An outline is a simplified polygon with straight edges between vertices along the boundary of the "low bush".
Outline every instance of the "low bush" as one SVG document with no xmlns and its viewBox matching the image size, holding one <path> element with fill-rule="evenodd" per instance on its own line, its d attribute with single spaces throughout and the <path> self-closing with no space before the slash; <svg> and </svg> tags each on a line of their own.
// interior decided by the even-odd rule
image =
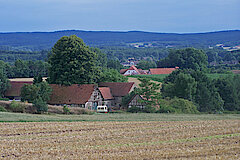
<svg viewBox="0 0 240 160">
<path fill-rule="evenodd" d="M 69 114 L 70 112 L 70 110 L 68 106 L 66 104 L 65 106 L 64 104 L 63 109 L 64 114 Z"/>
<path fill-rule="evenodd" d="M 193 104 L 194 103 L 185 99 L 179 98 L 175 98 L 171 100 L 170 101 L 170 106 L 176 110 L 176 113 L 198 113 L 197 107 Z"/>
<path fill-rule="evenodd" d="M 24 113 L 25 111 L 26 106 L 23 104 L 19 102 L 17 102 L 13 100 L 9 106 L 9 110 L 13 112 L 17 112 Z"/>
<path fill-rule="evenodd" d="M 9 101 L 9 99 L 7 98 L 0 98 L 0 101 Z"/>
<path fill-rule="evenodd" d="M 6 107 L 0 106 L 0 112 L 6 112 L 8 111 L 4 108 Z"/>
<path fill-rule="evenodd" d="M 48 107 L 47 103 L 42 100 L 42 98 L 37 98 L 39 99 L 34 100 L 33 105 L 36 109 L 37 111 L 37 113 L 43 113 L 48 111 Z"/>
<path fill-rule="evenodd" d="M 141 112 L 148 113 L 155 113 L 156 112 L 156 108 L 155 108 L 151 106 L 148 106 L 144 107 L 141 111 Z"/>
<path fill-rule="evenodd" d="M 164 105 L 160 106 L 160 108 L 155 112 L 158 113 L 174 113 L 177 111 L 173 108 L 174 107 Z"/>
<path fill-rule="evenodd" d="M 136 113 L 141 112 L 143 110 L 140 108 L 135 106 L 131 106 L 133 107 L 127 109 L 127 112 Z"/>
</svg>

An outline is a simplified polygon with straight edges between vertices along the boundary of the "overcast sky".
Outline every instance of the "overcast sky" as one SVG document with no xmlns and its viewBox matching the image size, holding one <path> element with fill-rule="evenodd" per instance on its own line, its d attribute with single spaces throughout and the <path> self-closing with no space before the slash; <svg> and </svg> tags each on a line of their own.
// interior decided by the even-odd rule
<svg viewBox="0 0 240 160">
<path fill-rule="evenodd" d="M 101 30 L 108 31 L 126 31 L 139 30 L 143 31 L 184 33 L 197 32 L 206 32 L 224 30 L 240 29 L 240 0 L 0 0 L 0 32 L 44 31 L 67 30 L 75 29 L 80 30 L 97 31 Z"/>
</svg>

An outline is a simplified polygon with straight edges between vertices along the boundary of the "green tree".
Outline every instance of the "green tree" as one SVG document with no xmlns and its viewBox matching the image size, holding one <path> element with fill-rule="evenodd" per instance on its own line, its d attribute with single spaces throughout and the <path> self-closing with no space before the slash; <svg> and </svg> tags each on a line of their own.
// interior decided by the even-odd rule
<svg viewBox="0 0 240 160">
<path fill-rule="evenodd" d="M 97 56 L 97 58 L 96 65 L 100 67 L 101 68 L 107 68 L 107 62 L 108 62 L 106 54 L 101 52 L 101 50 L 97 48 L 91 48 L 91 51 L 95 52 Z"/>
<path fill-rule="evenodd" d="M 184 48 L 186 49 L 171 50 L 169 54 L 166 58 L 159 61 L 158 63 L 158 67 L 175 67 L 177 66 L 182 69 L 189 69 L 205 71 L 208 63 L 207 58 L 208 60 L 206 53 L 205 55 L 204 51 L 193 48 Z"/>
<path fill-rule="evenodd" d="M 194 96 L 196 92 L 196 87 L 197 83 L 193 77 L 190 74 L 180 73 L 176 75 L 175 75 L 174 79 L 172 82 L 164 83 L 162 89 L 163 92 L 165 97 L 169 97 L 174 98 L 175 96 L 181 98 L 187 99 L 191 101 L 192 101 Z"/>
<path fill-rule="evenodd" d="M 38 93 L 40 89 L 38 86 L 34 85 L 29 85 L 25 84 L 21 89 L 21 94 L 20 94 L 22 98 L 21 97 L 21 101 L 27 101 L 31 103 L 36 99 L 39 97 Z"/>
<path fill-rule="evenodd" d="M 209 78 L 203 72 L 199 71 L 189 70 L 179 70 L 172 73 L 167 77 L 164 79 L 164 83 L 162 88 L 162 92 L 163 96 L 172 98 L 175 97 L 187 99 L 193 102 L 198 105 L 198 110 L 202 112 L 209 112 L 213 113 L 224 110 L 223 109 L 223 101 L 216 88 L 213 81 Z"/>
<path fill-rule="evenodd" d="M 0 61 L 0 97 L 3 97 L 5 92 L 8 88 L 10 85 L 9 81 L 7 77 L 6 72 L 5 63 L 2 61 Z"/>
<path fill-rule="evenodd" d="M 14 72 L 14 76 L 20 78 L 25 77 L 29 77 L 29 74 L 30 70 L 27 64 L 27 62 L 18 59 L 18 60 L 15 61 L 13 68 Z"/>
<path fill-rule="evenodd" d="M 35 99 L 33 103 L 33 105 L 36 109 L 38 114 L 39 113 L 43 113 L 48 111 L 48 106 L 46 102 L 40 97 L 36 99 Z"/>
<path fill-rule="evenodd" d="M 147 70 L 151 68 L 156 68 L 157 66 L 155 62 L 153 61 L 142 60 L 138 62 L 140 63 L 137 64 L 137 68 L 145 70 Z"/>
<path fill-rule="evenodd" d="M 197 83 L 196 94 L 194 98 L 194 102 L 198 104 L 199 108 L 197 109 L 202 112 L 208 112 L 215 113 L 221 111 L 223 111 L 223 101 L 221 97 L 217 91 L 217 89 L 215 86 L 214 81 L 209 78 L 206 74 L 200 71 L 188 71 L 190 72 L 192 77 L 196 80 Z"/>
<path fill-rule="evenodd" d="M 231 75 L 227 77 L 221 77 L 215 81 L 215 86 L 217 87 L 218 91 L 218 92 L 224 101 L 224 110 L 235 111 L 240 111 L 240 76 L 238 75 L 236 75 L 234 76 Z"/>
<path fill-rule="evenodd" d="M 120 74 L 117 70 L 113 69 L 109 69 L 105 68 L 101 74 L 99 80 L 99 82 L 127 82 L 128 78 Z"/>
<path fill-rule="evenodd" d="M 48 84 L 47 82 L 40 82 L 42 83 L 38 83 L 31 85 L 24 85 L 21 89 L 21 95 L 22 99 L 20 100 L 25 101 L 27 101 L 31 103 L 35 102 L 33 101 L 40 98 L 45 102 L 47 102 L 49 100 L 52 89 L 51 88 Z"/>
<path fill-rule="evenodd" d="M 68 37 L 64 36 L 59 40 L 57 42 L 52 49 L 52 54 L 49 58 L 49 64 L 51 65 L 49 69 L 49 83 L 54 84 L 70 85 L 73 84 L 83 84 L 94 83 L 98 81 L 100 72 L 98 68 L 96 66 L 96 62 L 97 54 L 89 49 L 84 43 L 83 40 L 78 37 L 74 35 Z"/>
<path fill-rule="evenodd" d="M 116 69 L 118 71 L 119 71 L 124 68 L 123 65 L 118 61 L 120 60 L 115 60 L 111 59 L 107 61 L 107 68 Z"/>
<path fill-rule="evenodd" d="M 160 93 L 160 84 L 156 84 L 156 83 L 150 81 L 150 79 L 144 78 L 137 78 L 139 79 L 141 83 L 139 84 L 140 88 L 137 94 L 141 95 L 143 97 L 143 101 L 141 101 L 147 105 L 145 106 L 149 106 L 152 107 L 157 105 L 159 99 L 163 98 L 162 97 Z"/>
<path fill-rule="evenodd" d="M 43 80 L 42 76 L 39 74 L 39 75 L 34 77 L 33 84 L 41 83 Z"/>
<path fill-rule="evenodd" d="M 52 89 L 47 82 L 43 81 L 44 82 L 38 83 L 35 85 L 39 88 L 38 93 L 38 97 L 41 97 L 44 102 L 48 102 L 46 101 L 50 100 L 50 96 L 52 91 Z"/>
</svg>

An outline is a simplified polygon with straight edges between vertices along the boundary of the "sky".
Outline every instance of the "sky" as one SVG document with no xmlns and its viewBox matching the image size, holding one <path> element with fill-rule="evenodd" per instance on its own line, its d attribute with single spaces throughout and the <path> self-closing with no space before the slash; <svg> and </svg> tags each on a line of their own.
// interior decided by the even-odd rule
<svg viewBox="0 0 240 160">
<path fill-rule="evenodd" d="M 187 33 L 208 32 L 224 30 L 231 30 L 240 29 L 240 0 L 0 0 L 0 32 L 24 32 L 43 31 L 70 30 L 103 31 L 142 31 L 168 33 Z"/>
</svg>

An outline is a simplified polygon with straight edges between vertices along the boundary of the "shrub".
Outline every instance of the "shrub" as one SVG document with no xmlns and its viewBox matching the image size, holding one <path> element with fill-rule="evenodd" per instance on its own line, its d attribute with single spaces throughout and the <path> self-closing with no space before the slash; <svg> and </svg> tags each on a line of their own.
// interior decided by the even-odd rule
<svg viewBox="0 0 240 160">
<path fill-rule="evenodd" d="M 145 107 L 140 111 L 147 113 L 155 113 L 156 112 L 156 108 L 155 108 L 151 106 L 147 106 Z"/>
<path fill-rule="evenodd" d="M 185 99 L 179 98 L 175 98 L 170 101 L 170 106 L 176 110 L 176 113 L 198 113 L 197 107 L 193 104 L 194 103 Z"/>
<path fill-rule="evenodd" d="M 65 106 L 64 104 L 63 109 L 64 114 L 69 114 L 70 112 L 70 110 L 68 106 L 66 104 Z"/>
<path fill-rule="evenodd" d="M 136 113 L 137 113 L 141 111 L 142 111 L 142 109 L 138 107 L 134 106 L 132 106 L 132 107 L 127 109 L 127 112 Z"/>
<path fill-rule="evenodd" d="M 10 105 L 9 108 L 10 111 L 15 112 L 21 112 L 21 113 L 25 112 L 25 105 L 19 102 L 17 102 L 13 100 Z"/>
<path fill-rule="evenodd" d="M 0 98 L 1 101 L 9 101 L 9 99 L 7 98 Z"/>
<path fill-rule="evenodd" d="M 162 106 L 155 112 L 158 113 L 175 113 L 176 111 L 173 107 L 169 106 Z"/>
<path fill-rule="evenodd" d="M 8 111 L 4 108 L 6 107 L 0 106 L 0 112 L 6 112 Z"/>
<path fill-rule="evenodd" d="M 42 100 L 42 98 L 37 98 L 39 99 L 34 100 L 33 105 L 36 109 L 37 111 L 37 113 L 41 113 L 46 112 L 48 111 L 48 107 L 47 103 Z"/>
</svg>

